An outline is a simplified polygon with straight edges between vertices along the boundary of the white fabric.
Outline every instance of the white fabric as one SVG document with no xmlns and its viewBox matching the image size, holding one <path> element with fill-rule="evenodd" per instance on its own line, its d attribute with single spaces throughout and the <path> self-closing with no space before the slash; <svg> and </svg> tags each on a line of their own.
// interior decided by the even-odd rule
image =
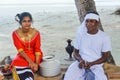
<svg viewBox="0 0 120 80">
<path fill-rule="evenodd" d="M 32 70 L 28 69 L 24 69 L 26 70 L 17 71 L 17 74 L 22 74 L 26 72 L 30 72 L 33 73 Z"/>
<path fill-rule="evenodd" d="M 24 79 L 26 80 L 34 80 L 30 77 L 28 78 Z"/>
<path fill-rule="evenodd" d="M 26 67 L 16 66 L 14 67 L 17 69 L 22 69 L 24 70 L 21 70 L 17 71 L 17 74 L 22 74 L 26 72 L 30 72 L 33 73 L 31 69 L 27 69 L 29 67 L 24 66 Z M 24 69 L 25 67 L 26 69 Z"/>
<path fill-rule="evenodd" d="M 99 16 L 95 14 L 91 13 L 90 13 L 85 16 L 85 20 L 90 19 L 94 19 L 98 21 L 99 21 Z"/>
<path fill-rule="evenodd" d="M 65 80 L 84 80 L 84 76 L 85 70 L 84 69 L 80 69 L 78 66 L 79 62 L 77 61 L 75 61 L 75 62 L 71 64 L 65 74 L 64 79 Z M 96 65 L 97 66 L 93 66 L 91 69 L 92 71 L 95 75 L 95 80 L 107 80 L 107 78 L 104 73 L 103 68 Z"/>
<path fill-rule="evenodd" d="M 104 52 L 111 51 L 111 46 L 109 36 L 102 31 L 100 30 L 96 33 L 98 34 L 93 35 L 86 33 L 79 38 L 80 37 L 77 38 L 75 44 L 74 42 L 74 47 L 79 50 L 79 52 L 82 58 L 86 60 L 87 61 L 91 62 L 96 60 L 100 58 L 101 58 L 102 54 L 101 56 L 101 52 Z"/>
<path fill-rule="evenodd" d="M 96 16 L 90 16 L 94 14 L 91 13 L 90 15 L 86 15 L 85 19 L 79 28 L 77 35 L 74 41 L 74 47 L 79 50 L 79 53 L 84 60 L 90 62 L 94 61 L 100 58 L 101 58 L 102 54 L 100 53 L 103 52 L 111 51 L 111 46 L 109 36 L 102 31 L 100 30 L 95 34 L 94 35 L 90 34 L 87 33 L 87 30 L 85 22 L 86 22 L 86 19 L 92 19 L 90 18 L 94 19 L 99 20 L 99 16 L 95 15 Z M 84 71 L 85 73 L 84 69 L 80 69 L 78 66 L 79 62 L 77 61 L 75 61 L 75 62 L 71 64 L 65 74 L 64 79 L 65 80 L 84 80 Z M 91 69 L 95 75 L 95 80 L 107 80 L 106 75 L 105 77 L 104 71 L 102 67 L 102 64 L 97 64 L 99 65 L 95 65 L 91 67 Z"/>
<path fill-rule="evenodd" d="M 99 30 L 97 33 L 98 34 L 92 35 L 87 33 L 83 35 L 75 41 L 77 41 L 77 44 L 74 44 L 74 47 L 80 50 L 79 51 L 79 52 L 82 58 L 86 61 L 91 62 L 96 60 L 100 58 L 101 58 L 101 52 L 102 52 L 110 51 L 111 49 L 110 40 L 108 36 L 108 35 L 103 32 Z M 71 64 L 71 65 L 68 69 L 65 75 L 65 76 L 64 80 L 84 80 L 84 69 L 80 69 L 78 66 L 79 62 L 77 61 L 75 61 L 75 62 Z M 107 80 L 107 79 L 104 73 L 102 66 L 102 64 L 97 64 L 99 65 L 95 65 L 91 67 L 91 70 L 94 72 L 95 76 L 95 80 Z"/>
<path fill-rule="evenodd" d="M 2 75 L 3 77 L 3 74 L 0 70 L 0 77 Z"/>
<path fill-rule="evenodd" d="M 82 34 L 87 33 L 86 22 L 87 19 L 94 19 L 98 21 L 99 23 L 99 16 L 95 14 L 91 13 L 90 13 L 86 15 L 84 20 L 81 25 L 78 29 L 78 30 L 77 34 L 81 35 Z"/>
<path fill-rule="evenodd" d="M 15 66 L 15 68 L 21 68 L 19 69 L 28 68 L 28 66 L 27 66 Z"/>
</svg>

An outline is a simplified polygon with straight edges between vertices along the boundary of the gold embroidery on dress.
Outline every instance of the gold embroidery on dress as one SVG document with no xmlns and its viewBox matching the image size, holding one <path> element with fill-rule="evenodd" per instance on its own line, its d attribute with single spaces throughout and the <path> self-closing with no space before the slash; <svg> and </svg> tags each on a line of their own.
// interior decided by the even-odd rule
<svg viewBox="0 0 120 80">
<path fill-rule="evenodd" d="M 17 73 L 15 66 L 13 66 L 12 71 L 13 79 L 16 80 L 20 80 L 20 79 Z"/>
<path fill-rule="evenodd" d="M 37 31 L 33 28 L 32 27 L 28 33 L 23 33 L 21 28 L 20 27 L 17 31 L 18 34 L 22 41 L 24 41 L 24 45 L 29 51 L 31 46 L 30 45 L 31 40 L 34 38 L 36 32 Z M 28 47 L 25 42 L 27 41 L 28 43 Z"/>
</svg>

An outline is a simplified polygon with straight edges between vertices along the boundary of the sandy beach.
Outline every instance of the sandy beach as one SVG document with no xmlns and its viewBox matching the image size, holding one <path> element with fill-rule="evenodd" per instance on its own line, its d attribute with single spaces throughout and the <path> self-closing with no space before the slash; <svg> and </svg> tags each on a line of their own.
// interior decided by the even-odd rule
<svg viewBox="0 0 120 80">
<path fill-rule="evenodd" d="M 34 21 L 33 27 L 39 30 L 41 34 L 41 47 L 44 54 L 44 56 L 50 54 L 52 54 L 56 56 L 54 57 L 60 61 L 62 65 L 68 65 L 72 63 L 72 61 L 65 61 L 64 59 L 68 57 L 68 55 L 65 50 L 65 48 L 67 45 L 66 39 L 72 39 L 73 41 L 76 34 L 77 28 L 78 28 L 80 24 L 76 8 L 75 6 L 65 6 L 64 9 L 59 7 L 58 9 L 53 7 L 53 8 L 47 10 L 45 9 L 41 11 L 40 8 L 39 8 L 36 6 L 35 10 L 32 11 L 31 8 L 26 7 L 23 11 L 27 11 L 31 12 L 33 17 Z M 117 65 L 120 65 L 120 58 L 119 60 L 120 54 L 119 55 L 120 50 L 120 40 L 119 36 L 120 32 L 120 16 L 113 14 L 112 13 L 117 9 L 119 9 L 116 7 L 97 7 L 98 12 L 100 15 L 101 21 L 105 32 L 110 35 L 112 44 L 112 54 L 114 58 Z M 5 16 L 1 17 L 0 22 L 0 46 L 0 54 L 3 56 L 0 56 L 0 60 L 2 60 L 5 56 L 10 55 L 13 59 L 17 52 L 12 42 L 12 38 L 11 37 L 12 31 L 19 27 L 19 25 L 16 21 L 15 23 L 14 17 L 17 12 L 17 11 L 12 14 L 11 15 L 6 13 L 7 16 Z M 22 9 L 20 8 L 21 10 L 17 13 L 22 12 Z M 14 9 L 10 11 L 13 12 L 14 10 Z M 15 10 L 17 10 L 16 7 Z M 3 15 L 2 12 L 1 14 Z M 32 9 L 34 9 L 33 7 Z"/>
</svg>

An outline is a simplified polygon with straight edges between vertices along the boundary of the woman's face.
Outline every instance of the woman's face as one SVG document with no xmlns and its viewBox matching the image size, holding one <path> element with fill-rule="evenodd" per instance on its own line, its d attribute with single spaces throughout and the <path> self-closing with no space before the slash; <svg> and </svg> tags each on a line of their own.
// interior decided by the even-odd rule
<svg viewBox="0 0 120 80">
<path fill-rule="evenodd" d="M 29 29 L 31 26 L 32 22 L 29 16 L 26 16 L 26 18 L 25 16 L 21 22 L 21 24 L 22 28 L 27 29 Z"/>
</svg>

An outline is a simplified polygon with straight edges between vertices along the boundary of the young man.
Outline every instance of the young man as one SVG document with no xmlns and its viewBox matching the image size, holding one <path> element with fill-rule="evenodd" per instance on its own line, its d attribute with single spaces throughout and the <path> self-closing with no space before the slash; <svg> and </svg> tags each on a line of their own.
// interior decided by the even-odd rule
<svg viewBox="0 0 120 80">
<path fill-rule="evenodd" d="M 86 14 L 85 18 L 83 22 L 79 28 L 77 35 L 74 42 L 74 48 L 75 48 L 74 52 L 74 56 L 76 60 L 75 62 L 71 64 L 65 74 L 64 79 L 65 80 L 85 80 L 85 71 L 86 69 L 90 69 L 94 74 L 95 80 L 107 80 L 107 78 L 102 67 L 103 63 L 104 62 L 105 62 L 108 56 L 111 49 L 111 45 L 110 41 L 109 36 L 102 31 L 98 29 L 99 21 L 99 15 L 96 13 L 91 12 L 91 13 Z"/>
</svg>

